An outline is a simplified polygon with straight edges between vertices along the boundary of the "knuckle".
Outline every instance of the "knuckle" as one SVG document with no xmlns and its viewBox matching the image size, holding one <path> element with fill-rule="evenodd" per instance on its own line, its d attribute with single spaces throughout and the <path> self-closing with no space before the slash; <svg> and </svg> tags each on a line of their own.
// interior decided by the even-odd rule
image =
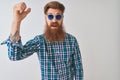
<svg viewBox="0 0 120 80">
<path fill-rule="evenodd" d="M 26 8 L 26 4 L 23 2 L 22 2 L 20 7 L 22 8 L 20 9 L 25 9 Z"/>
<path fill-rule="evenodd" d="M 21 2 L 21 4 L 25 4 L 25 2 Z"/>
<path fill-rule="evenodd" d="M 14 5 L 13 8 L 15 10 L 23 10 L 27 7 L 26 6 L 25 2 L 21 2 L 19 3 Z"/>
<path fill-rule="evenodd" d="M 25 2 L 21 2 L 21 6 L 26 6 Z"/>
</svg>

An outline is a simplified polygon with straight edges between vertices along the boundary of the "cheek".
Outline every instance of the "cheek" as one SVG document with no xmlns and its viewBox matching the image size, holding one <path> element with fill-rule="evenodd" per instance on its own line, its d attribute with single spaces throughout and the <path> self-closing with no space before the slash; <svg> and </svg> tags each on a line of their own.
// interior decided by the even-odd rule
<svg viewBox="0 0 120 80">
<path fill-rule="evenodd" d="M 58 21 L 58 24 L 61 25 L 62 23 L 62 21 Z"/>
<path fill-rule="evenodd" d="M 45 17 L 45 21 L 48 26 L 50 25 L 50 21 Z"/>
<path fill-rule="evenodd" d="M 46 19 L 46 23 L 49 27 L 50 25 L 50 21 L 47 21 Z"/>
</svg>

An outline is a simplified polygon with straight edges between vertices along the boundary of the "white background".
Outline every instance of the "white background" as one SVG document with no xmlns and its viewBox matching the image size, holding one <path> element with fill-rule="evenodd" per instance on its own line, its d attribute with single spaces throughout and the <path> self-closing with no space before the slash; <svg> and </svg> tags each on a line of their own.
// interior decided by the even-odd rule
<svg viewBox="0 0 120 80">
<path fill-rule="evenodd" d="M 58 0 L 61 2 L 65 5 L 66 9 L 64 16 L 64 20 L 65 30 L 69 33 L 70 33 L 76 37 L 79 43 L 82 56 L 84 71 L 84 80 L 120 80 L 120 60 L 119 62 L 120 53 L 119 55 L 120 49 L 120 19 L 120 1 L 118 0 Z M 33 38 L 35 35 L 42 34 L 44 30 L 44 24 L 45 26 L 43 8 L 46 3 L 50 1 L 51 0 L 1 0 L 0 3 L 0 42 L 1 42 L 6 39 L 7 39 L 10 33 L 10 29 L 12 20 L 12 11 L 13 5 L 17 3 L 22 1 L 26 2 L 27 6 L 32 8 L 32 10 L 30 14 L 24 19 L 21 25 L 21 35 L 23 43 L 24 45 L 26 41 L 27 41 Z M 19 61 L 10 61 L 8 58 L 7 49 L 6 45 L 1 46 L 0 44 L 0 80 L 41 80 L 41 76 L 40 72 L 39 63 L 36 53 L 29 57 L 29 58 Z"/>
</svg>

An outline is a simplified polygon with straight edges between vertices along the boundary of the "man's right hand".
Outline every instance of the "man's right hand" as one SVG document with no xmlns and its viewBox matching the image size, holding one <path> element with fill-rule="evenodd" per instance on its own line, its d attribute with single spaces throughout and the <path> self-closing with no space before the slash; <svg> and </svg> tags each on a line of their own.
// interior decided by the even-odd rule
<svg viewBox="0 0 120 80">
<path fill-rule="evenodd" d="M 26 4 L 24 2 L 21 2 L 17 4 L 13 7 L 13 21 L 11 26 L 10 39 L 12 42 L 18 41 L 20 39 L 20 25 L 22 20 L 30 13 L 31 10 L 31 8 L 27 8 Z M 27 9 L 26 8 L 27 8 Z"/>
<path fill-rule="evenodd" d="M 15 5 L 14 4 L 13 11 L 13 20 L 17 22 L 21 22 L 31 11 L 31 8 L 27 8 L 26 4 L 23 2 L 21 2 L 19 3 Z"/>
</svg>

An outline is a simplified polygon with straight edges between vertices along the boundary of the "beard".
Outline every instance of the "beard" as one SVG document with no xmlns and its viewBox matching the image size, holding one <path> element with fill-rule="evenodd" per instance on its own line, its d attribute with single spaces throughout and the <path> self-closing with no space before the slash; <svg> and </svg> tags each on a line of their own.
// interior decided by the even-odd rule
<svg viewBox="0 0 120 80">
<path fill-rule="evenodd" d="M 44 34 L 47 39 L 51 42 L 59 41 L 57 42 L 62 41 L 63 41 L 65 36 L 65 30 L 63 28 L 62 24 L 60 25 L 59 26 L 58 22 L 52 22 L 49 27 L 46 21 L 46 26 Z M 51 27 L 55 27 L 55 29 L 51 29 Z"/>
</svg>

